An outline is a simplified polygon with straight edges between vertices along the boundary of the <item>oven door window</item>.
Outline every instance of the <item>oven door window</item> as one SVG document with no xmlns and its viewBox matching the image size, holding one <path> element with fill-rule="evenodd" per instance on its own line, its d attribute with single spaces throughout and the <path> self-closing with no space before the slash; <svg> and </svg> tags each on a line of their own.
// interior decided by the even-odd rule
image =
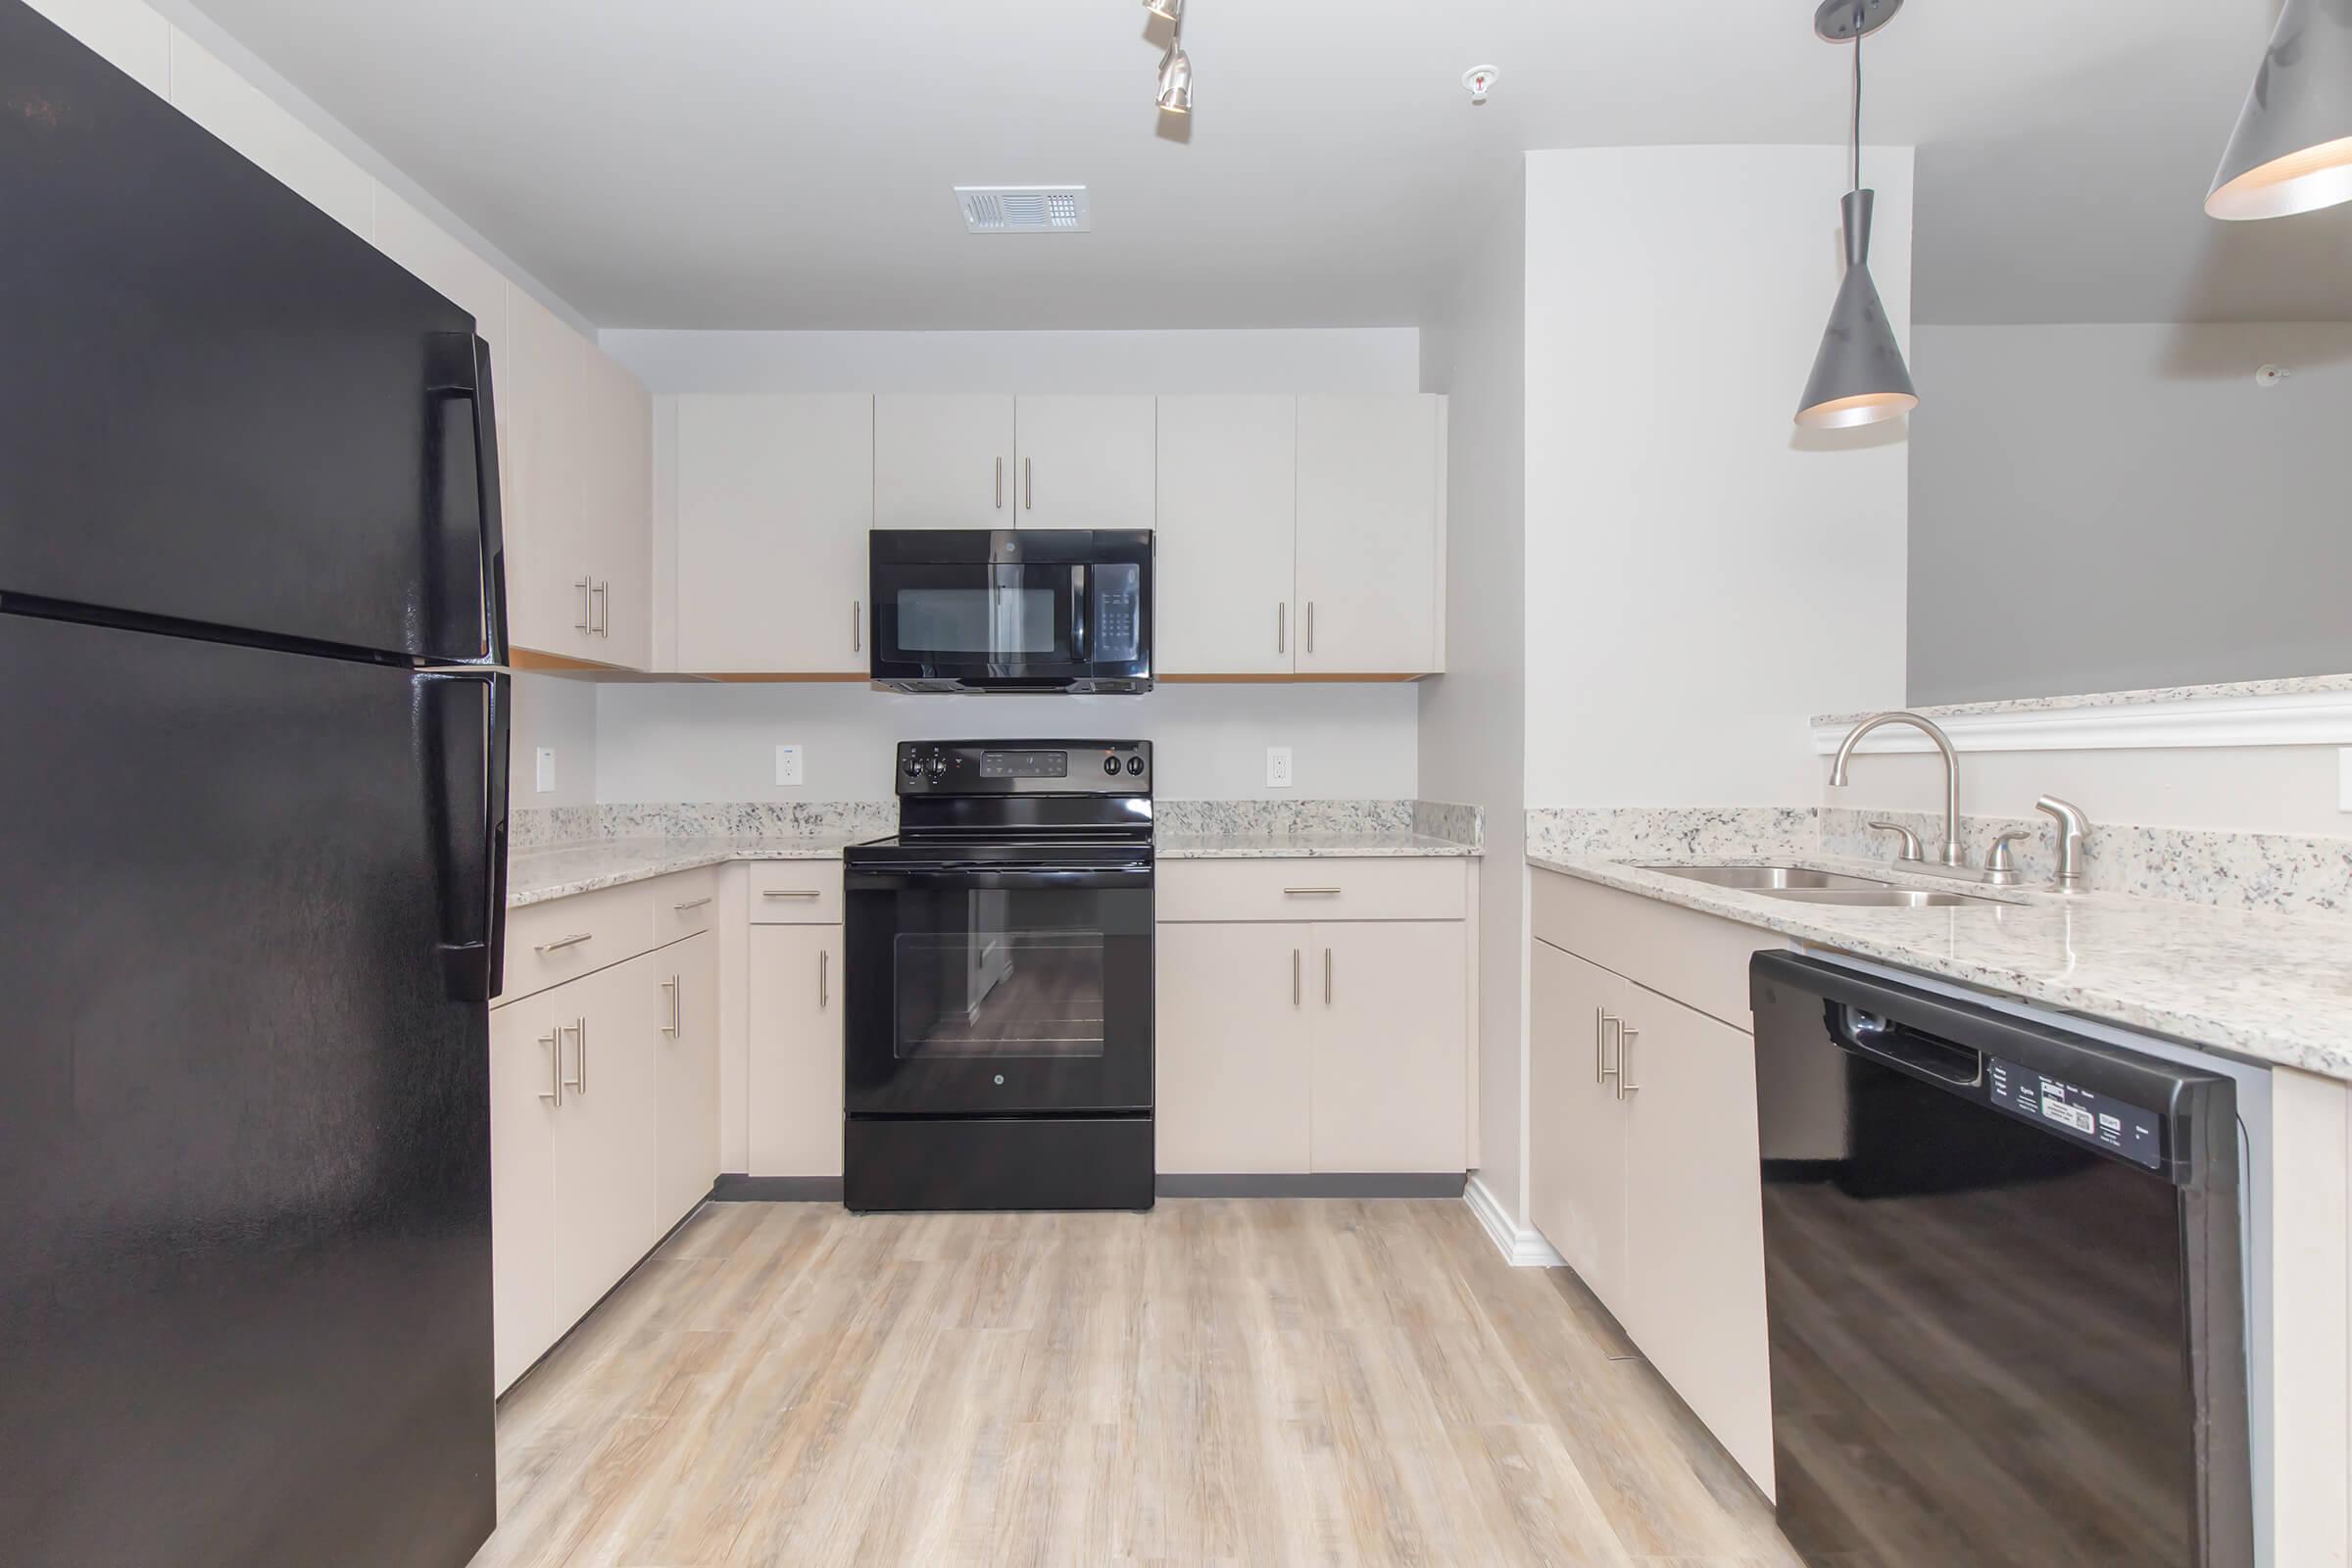
<svg viewBox="0 0 2352 1568">
<path fill-rule="evenodd" d="M 895 940 L 897 1019 L 893 1054 L 902 1060 L 1100 1057 L 1104 1052 L 1106 950 L 1102 932 L 1078 928 L 1024 930 L 1012 924 L 1005 892 L 975 891 L 965 895 L 971 905 L 967 930 L 949 934 L 900 934 Z"/>
<path fill-rule="evenodd" d="M 893 568 L 890 581 L 880 585 L 885 654 L 894 661 L 936 665 L 1007 664 L 1065 664 L 1075 662 L 1077 635 L 1072 613 L 1083 580 L 1083 568 L 1011 564 L 902 567 Z"/>
</svg>

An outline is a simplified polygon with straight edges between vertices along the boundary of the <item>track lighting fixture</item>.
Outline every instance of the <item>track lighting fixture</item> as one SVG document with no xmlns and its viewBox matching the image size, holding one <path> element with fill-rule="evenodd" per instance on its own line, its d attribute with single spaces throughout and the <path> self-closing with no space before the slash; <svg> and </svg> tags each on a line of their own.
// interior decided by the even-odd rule
<svg viewBox="0 0 2352 1568">
<path fill-rule="evenodd" d="M 2352 12 L 2332 0 L 2287 0 L 2206 202 L 2205 211 L 2218 220 L 2257 220 L 2310 212 L 2352 200 Z"/>
<path fill-rule="evenodd" d="M 1183 16 L 1185 0 L 1143 0 L 1148 13 L 1172 23 L 1173 30 L 1169 46 L 1159 64 L 1156 106 L 1163 113 L 1189 115 L 1192 101 L 1192 68 L 1183 47 Z"/>
</svg>

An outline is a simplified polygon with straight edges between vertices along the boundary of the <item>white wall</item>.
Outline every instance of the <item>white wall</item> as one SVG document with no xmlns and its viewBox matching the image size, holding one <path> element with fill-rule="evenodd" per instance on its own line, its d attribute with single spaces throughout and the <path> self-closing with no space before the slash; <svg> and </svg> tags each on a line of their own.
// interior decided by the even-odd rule
<svg viewBox="0 0 2352 1568">
<path fill-rule="evenodd" d="M 1420 797 L 1484 806 L 1488 858 L 1480 883 L 1480 1179 L 1507 1209 L 1525 1213 L 1524 1129 L 1526 869 L 1523 858 L 1525 744 L 1525 318 L 1526 209 L 1523 179 L 1513 179 L 1500 209 L 1477 227 L 1481 240 L 1449 294 L 1422 330 L 1422 389 L 1448 394 L 1447 672 L 1419 685 Z"/>
<path fill-rule="evenodd" d="M 1415 693 L 1409 685 L 1176 685 L 1140 697 L 897 695 L 858 685 L 620 684 L 598 687 L 598 799 L 603 802 L 690 801 L 885 800 L 893 798 L 894 747 L 899 740 L 1012 737 L 1144 739 L 1155 744 L 1155 793 L 1165 799 L 1412 798 L 1417 775 Z M 1285 792 L 1264 788 L 1264 749 L 1275 744 L 1294 748 L 1296 788 Z M 774 784 L 773 747 L 789 743 L 805 747 L 805 783 L 797 789 Z"/>
<path fill-rule="evenodd" d="M 607 330 L 599 336 L 603 350 L 635 372 L 654 393 L 1013 392 L 1049 393 L 1408 392 L 1418 389 L 1419 332 L 1409 328 L 1262 329 L 1170 331 L 837 332 Z"/>
<path fill-rule="evenodd" d="M 1914 373 L 1928 401 L 1915 429 L 1911 480 L 1910 699 L 1923 705 L 2327 674 L 2352 668 L 2352 615 L 2344 612 L 2344 584 L 2352 579 L 2352 322 L 1921 326 Z M 2278 385 L 2258 386 L 2254 371 L 2273 362 L 2291 371 Z"/>
<path fill-rule="evenodd" d="M 1849 432 L 1800 433 L 1791 420 L 1840 276 L 1837 203 L 1845 186 L 1845 151 L 1835 147 L 1691 147 L 1546 151 L 1529 155 L 1527 274 L 1527 802 L 1536 806 L 1814 804 L 1820 776 L 1807 741 L 1810 713 L 1889 705 L 1904 693 L 1906 431 L 1900 423 Z M 1911 151 L 1889 147 L 1866 155 L 1879 197 L 1872 270 L 1889 316 L 1906 341 L 1910 307 Z"/>
<path fill-rule="evenodd" d="M 516 673 L 513 681 L 514 709 L 511 747 L 511 804 L 517 808 L 582 806 L 598 802 L 598 737 L 596 686 L 587 682 L 540 674 Z M 535 786 L 536 750 L 543 747 L 555 750 L 556 789 L 541 793 Z"/>
</svg>

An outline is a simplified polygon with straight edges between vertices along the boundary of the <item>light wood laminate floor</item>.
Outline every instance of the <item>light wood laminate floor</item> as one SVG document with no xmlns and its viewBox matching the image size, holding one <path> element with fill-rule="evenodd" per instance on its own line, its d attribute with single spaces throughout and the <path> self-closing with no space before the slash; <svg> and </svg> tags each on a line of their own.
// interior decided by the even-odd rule
<svg viewBox="0 0 2352 1568">
<path fill-rule="evenodd" d="M 852 1216 L 833 1204 L 709 1204 L 503 1400 L 499 1426 L 501 1525 L 475 1565 L 611 1565 L 614 1568 L 819 1568 L 833 1564 L 1068 1564 L 1096 1568 L 1221 1564 L 1643 1565 L 1658 1568 L 1794 1568 L 1762 1498 L 1567 1272 L 1508 1268 L 1460 1201 L 1172 1200 L 1148 1214 Z"/>
</svg>

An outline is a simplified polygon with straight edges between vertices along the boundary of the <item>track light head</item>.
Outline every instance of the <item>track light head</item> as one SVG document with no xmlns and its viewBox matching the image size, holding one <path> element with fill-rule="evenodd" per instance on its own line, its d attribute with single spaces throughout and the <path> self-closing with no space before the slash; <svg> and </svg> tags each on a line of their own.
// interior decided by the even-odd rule
<svg viewBox="0 0 2352 1568">
<path fill-rule="evenodd" d="M 1190 114 L 1192 106 L 1192 70 L 1188 57 L 1181 46 L 1172 46 L 1160 65 L 1157 106 L 1162 112 L 1181 115 Z"/>
</svg>

